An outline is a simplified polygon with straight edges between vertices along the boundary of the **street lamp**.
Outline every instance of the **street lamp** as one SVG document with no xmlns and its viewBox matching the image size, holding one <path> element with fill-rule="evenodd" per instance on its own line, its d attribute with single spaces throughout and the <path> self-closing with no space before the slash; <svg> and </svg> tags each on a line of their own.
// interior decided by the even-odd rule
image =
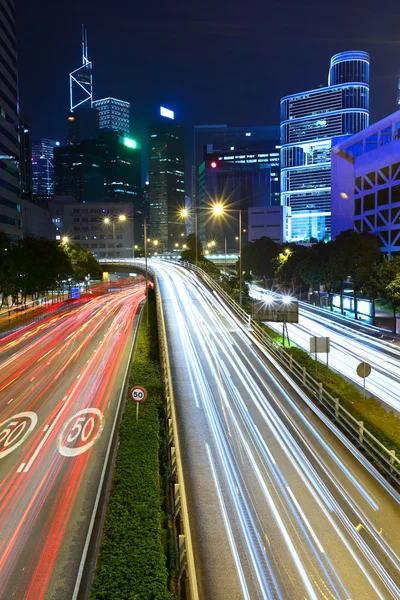
<svg viewBox="0 0 400 600">
<path fill-rule="evenodd" d="M 65 235 L 64 237 L 63 235 L 61 240 L 63 244 L 68 244 L 69 242 L 69 237 Z"/>
<path fill-rule="evenodd" d="M 112 225 L 113 236 L 114 246 L 114 255 L 116 255 L 116 250 L 115 246 L 116 238 L 115 226 L 116 222 L 120 222 L 121 223 L 126 221 L 127 219 L 126 215 L 122 214 L 120 214 L 114 218 L 108 217 L 104 217 L 103 222 L 106 225 Z"/>
<path fill-rule="evenodd" d="M 214 215 L 219 216 L 223 216 L 226 211 L 230 213 L 235 212 L 239 212 L 239 237 L 238 235 L 239 243 L 239 303 L 242 307 L 242 209 L 227 209 L 220 203 L 216 203 L 213 207 L 213 211 Z"/>
</svg>

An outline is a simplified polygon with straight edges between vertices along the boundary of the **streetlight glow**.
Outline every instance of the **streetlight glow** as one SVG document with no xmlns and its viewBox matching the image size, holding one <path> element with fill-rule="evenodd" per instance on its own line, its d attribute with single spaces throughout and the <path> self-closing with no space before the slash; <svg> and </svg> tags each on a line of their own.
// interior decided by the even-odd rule
<svg viewBox="0 0 400 600">
<path fill-rule="evenodd" d="M 180 215 L 183 219 L 184 218 L 188 217 L 189 212 L 187 212 L 189 211 L 185 208 L 180 211 Z"/>
<path fill-rule="evenodd" d="M 286 305 L 291 303 L 292 299 L 290 296 L 284 296 L 282 299 L 283 303 L 286 304 Z"/>
<path fill-rule="evenodd" d="M 63 236 L 62 239 L 62 243 L 67 244 L 69 241 L 69 237 L 67 236 Z"/>
<path fill-rule="evenodd" d="M 122 222 L 125 221 L 126 221 L 126 215 L 122 214 L 121 213 L 118 217 L 118 220 Z"/>
<path fill-rule="evenodd" d="M 107 225 L 111 223 L 109 222 L 111 222 L 109 217 L 105 217 L 103 221 L 105 225 L 106 224 Z"/>
<path fill-rule="evenodd" d="M 221 204 L 215 204 L 213 207 L 213 213 L 216 215 L 222 215 L 224 211 L 223 205 Z"/>
</svg>

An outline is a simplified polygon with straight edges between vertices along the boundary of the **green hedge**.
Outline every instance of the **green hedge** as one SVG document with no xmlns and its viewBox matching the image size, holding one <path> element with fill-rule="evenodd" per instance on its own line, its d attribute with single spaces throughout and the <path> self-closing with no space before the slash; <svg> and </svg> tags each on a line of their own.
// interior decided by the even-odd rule
<svg viewBox="0 0 400 600">
<path fill-rule="evenodd" d="M 400 453 L 400 420 L 393 411 L 387 412 L 382 405 L 381 401 L 373 397 L 364 397 L 360 390 L 339 374 L 333 371 L 318 361 L 316 372 L 314 359 L 305 351 L 292 344 L 286 350 L 301 366 L 305 367 L 312 377 L 323 384 L 326 390 L 333 396 L 339 399 L 342 406 L 358 420 L 363 421 L 366 428 L 380 441 L 390 449 Z M 282 344 L 282 337 L 275 331 L 267 326 L 263 326 L 267 333 L 277 342 Z"/>
<path fill-rule="evenodd" d="M 162 510 L 164 485 L 159 469 L 161 455 L 166 459 L 166 453 L 159 450 L 164 441 L 160 435 L 164 428 L 160 424 L 164 410 L 163 389 L 158 362 L 154 359 L 157 352 L 157 337 L 154 342 L 154 323 L 155 317 L 154 298 L 150 304 L 151 327 L 149 335 L 146 329 L 146 313 L 142 318 L 133 368 L 129 381 L 130 387 L 137 384 L 145 387 L 149 396 L 140 406 L 139 420 L 136 422 L 136 406 L 128 399 L 119 432 L 119 446 L 113 482 L 95 575 L 92 585 L 90 599 L 95 600 L 170 600 L 175 597 L 168 591 L 169 577 L 166 552 L 171 543 L 168 531 L 168 520 Z"/>
</svg>

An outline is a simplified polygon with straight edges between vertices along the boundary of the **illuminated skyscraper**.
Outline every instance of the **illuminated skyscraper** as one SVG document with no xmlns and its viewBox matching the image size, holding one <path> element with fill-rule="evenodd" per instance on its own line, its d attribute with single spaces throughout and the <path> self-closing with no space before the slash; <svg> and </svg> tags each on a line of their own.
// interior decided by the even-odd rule
<svg viewBox="0 0 400 600">
<path fill-rule="evenodd" d="M 122 132 L 125 136 L 129 136 L 130 132 L 130 103 L 128 102 L 113 98 L 103 98 L 105 99 L 100 99 L 93 102 L 93 108 L 97 109 L 99 113 L 99 125 L 100 129 L 105 129 L 113 131 Z"/>
<path fill-rule="evenodd" d="M 167 112 L 160 112 L 162 118 L 158 121 L 151 123 L 149 127 L 149 174 L 150 196 L 150 237 L 156 240 L 167 250 L 173 249 L 175 243 L 180 242 L 185 232 L 185 225 L 179 218 L 179 212 L 185 205 L 184 149 L 184 135 L 183 126 L 175 123 L 172 111 L 163 110 Z"/>
<path fill-rule="evenodd" d="M 19 171 L 18 115 L 17 53 L 15 0 L 10 0 L 1 3 L 0 14 L 0 230 L 11 238 L 19 238 L 22 234 L 20 194 Z"/>
<path fill-rule="evenodd" d="M 330 238 L 331 232 L 331 147 L 333 138 L 345 135 L 353 135 L 369 126 L 369 54 L 362 51 L 350 51 L 334 55 L 331 60 L 327 87 L 299 93 L 284 97 L 281 102 L 281 205 L 289 208 L 285 235 L 286 239 L 300 242 L 315 239 L 321 240 Z"/>
<path fill-rule="evenodd" d="M 70 111 L 72 112 L 79 107 L 92 108 L 93 98 L 92 62 L 88 58 L 87 30 L 82 25 L 82 66 L 75 70 L 69 74 L 70 88 Z"/>
<path fill-rule="evenodd" d="M 32 143 L 32 170 L 33 192 L 34 194 L 42 196 L 51 196 L 54 192 L 54 148 L 60 145 L 58 141 L 42 138 L 39 140 Z"/>
</svg>

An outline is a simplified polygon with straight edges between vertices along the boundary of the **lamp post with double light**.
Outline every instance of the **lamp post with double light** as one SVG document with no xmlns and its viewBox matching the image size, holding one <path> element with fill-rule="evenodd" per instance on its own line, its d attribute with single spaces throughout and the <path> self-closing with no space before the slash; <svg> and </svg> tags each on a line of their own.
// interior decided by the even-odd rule
<svg viewBox="0 0 400 600">
<path fill-rule="evenodd" d="M 103 222 L 106 225 L 112 225 L 113 238 L 114 244 L 114 254 L 116 257 L 116 223 L 122 223 L 126 222 L 127 218 L 125 214 L 120 214 L 115 217 L 104 217 Z"/>
</svg>

